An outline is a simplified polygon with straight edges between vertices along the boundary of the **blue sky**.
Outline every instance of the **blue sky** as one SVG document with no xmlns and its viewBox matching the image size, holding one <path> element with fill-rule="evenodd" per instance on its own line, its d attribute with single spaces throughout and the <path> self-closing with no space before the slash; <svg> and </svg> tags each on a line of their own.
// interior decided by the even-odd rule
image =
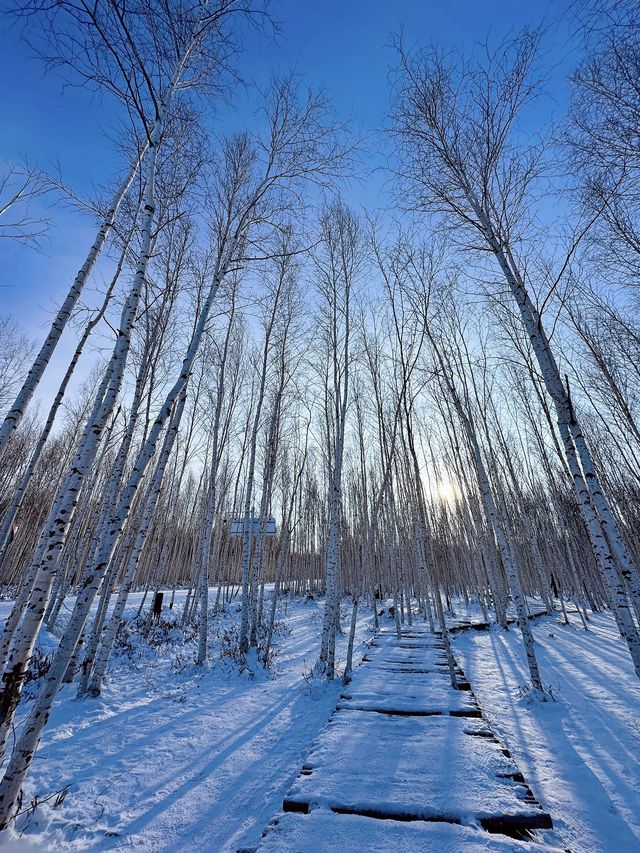
<svg viewBox="0 0 640 853">
<path fill-rule="evenodd" d="M 536 25 L 543 21 L 552 25 L 545 44 L 552 68 L 548 85 L 549 97 L 540 102 L 529 120 L 543 128 L 553 113 L 561 114 L 566 102 L 566 76 L 575 63 L 577 52 L 568 37 L 566 13 L 571 0 L 514 2 L 507 0 L 297 0 L 272 0 L 272 12 L 281 22 L 281 33 L 275 44 L 251 35 L 238 66 L 247 81 L 265 82 L 273 70 L 294 69 L 312 83 L 324 85 L 339 115 L 350 118 L 372 140 L 371 167 L 380 164 L 383 142 L 374 134 L 384 123 L 389 97 L 387 75 L 394 56 L 389 46 L 390 34 L 403 26 L 407 41 L 468 50 L 488 36 L 496 40 L 526 24 Z M 33 164 L 47 169 L 57 162 L 64 180 L 81 194 L 105 183 L 124 168 L 111 142 L 118 120 L 117 108 L 82 88 L 64 85 L 63 71 L 44 72 L 42 65 L 6 19 L 0 32 L 0 115 L 0 161 L 12 162 L 25 157 Z M 57 225 L 40 252 L 16 245 L 0 245 L 0 313 L 12 313 L 29 336 L 41 341 L 51 317 L 85 255 L 93 233 L 92 223 L 68 208 L 50 211 Z M 382 174 L 372 173 L 371 178 L 352 188 L 352 201 L 374 207 L 384 205 Z M 242 92 L 218 119 L 222 128 L 239 125 L 250 115 L 250 95 Z M 61 355 L 68 351 L 72 340 L 65 340 Z M 57 371 L 55 367 L 49 380 L 53 383 Z"/>
</svg>

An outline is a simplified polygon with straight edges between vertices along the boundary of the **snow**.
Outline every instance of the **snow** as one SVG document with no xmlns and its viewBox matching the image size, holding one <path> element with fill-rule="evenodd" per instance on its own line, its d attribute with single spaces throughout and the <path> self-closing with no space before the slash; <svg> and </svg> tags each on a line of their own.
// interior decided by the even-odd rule
<svg viewBox="0 0 640 853">
<path fill-rule="evenodd" d="M 557 700 L 543 703 L 519 698 L 517 688 L 528 679 L 521 638 L 517 630 L 504 631 L 494 627 L 492 632 L 457 634 L 453 648 L 496 735 L 508 747 L 541 804 L 552 816 L 557 833 L 571 853 L 633 853 L 640 850 L 640 727 L 637 716 L 640 705 L 640 684 L 634 673 L 625 642 L 620 638 L 611 614 L 592 614 L 588 633 L 581 628 L 577 614 L 573 610 L 571 626 L 561 626 L 556 617 L 545 617 L 532 624 L 542 679 L 557 696 Z"/>
<path fill-rule="evenodd" d="M 257 843 L 266 824 L 281 806 L 284 793 L 295 778 L 313 740 L 333 710 L 341 688 L 339 681 L 326 685 L 304 679 L 318 656 L 322 602 L 283 599 L 278 616 L 291 629 L 274 638 L 277 652 L 272 673 L 238 674 L 237 667 L 221 658 L 220 632 L 239 622 L 235 601 L 226 616 L 218 617 L 213 626 L 213 660 L 202 673 L 185 660 L 185 649 L 163 648 L 158 658 L 138 652 L 136 666 L 119 660 L 100 699 L 75 701 L 76 685 L 65 686 L 57 701 L 36 759 L 27 780 L 25 802 L 35 795 L 42 797 L 70 785 L 65 801 L 56 809 L 41 805 L 33 816 L 21 816 L 17 824 L 23 839 L 49 850 L 123 850 L 137 847 L 145 851 L 208 851 L 221 853 Z M 367 626 L 369 614 L 363 613 L 358 623 L 358 649 L 365 651 L 362 641 L 370 636 Z M 345 660 L 347 636 L 338 636 L 337 660 Z M 142 596 L 131 595 L 128 613 L 133 614 Z M 4 602 L 0 614 L 5 619 L 11 605 Z M 192 661 L 195 654 L 195 642 L 186 648 Z M 176 598 L 177 608 L 185 594 Z"/>
<path fill-rule="evenodd" d="M 287 795 L 287 800 L 330 808 L 347 809 L 361 814 L 372 811 L 406 817 L 429 819 L 438 817 L 470 823 L 485 817 L 500 815 L 537 817 L 539 809 L 522 800 L 527 790 L 509 778 L 495 778 L 518 772 L 512 761 L 505 757 L 492 739 L 474 735 L 485 730 L 484 722 L 451 716 L 407 717 L 353 710 L 337 712 L 303 765 L 313 772 L 297 779 Z"/>
<path fill-rule="evenodd" d="M 575 853 L 631 853 L 640 849 L 640 726 L 637 720 L 640 686 L 610 614 L 594 614 L 587 634 L 572 613 L 573 626 L 560 626 L 555 615 L 532 622 L 543 679 L 558 698 L 541 704 L 520 694 L 528 676 L 519 630 L 456 633 L 453 648 L 474 692 L 451 690 L 441 643 L 424 641 L 423 625 L 405 626 L 399 643 L 390 619 L 381 635 L 370 644 L 369 613 L 360 613 L 354 667 L 365 653 L 368 663 L 355 669 L 351 684 L 321 684 L 309 675 L 318 653 L 323 602 L 282 599 L 272 669 L 242 672 L 226 652 L 239 620 L 237 599 L 211 624 L 211 660 L 202 671 L 193 667 L 196 640 L 176 627 L 154 647 L 134 636 L 131 650 L 115 656 L 103 695 L 96 700 L 75 701 L 75 685 L 66 686 L 59 696 L 26 785 L 23 806 L 69 786 L 64 802 L 52 809 L 52 800 L 19 818 L 16 828 L 0 838 L 0 847 L 17 842 L 16 850 L 92 850 L 197 851 L 223 853 L 259 846 L 260 851 L 416 851 L 537 850 L 539 846 L 485 833 L 477 827 L 419 821 L 399 822 L 330 812 L 337 791 L 321 782 L 340 766 L 349 777 L 338 794 L 357 806 L 375 802 L 392 808 L 405 798 L 424 813 L 446 808 L 468 824 L 494 808 L 531 809 L 512 779 L 496 781 L 494 773 L 519 769 L 554 826 L 553 833 L 538 833 L 538 838 Z M 290 790 L 307 797 L 313 782 L 315 806 L 309 814 L 280 814 L 284 798 Z M 444 715 L 449 709 L 474 710 L 474 695 L 499 742 L 465 733 L 486 727 L 485 720 Z M 438 712 L 444 716 L 406 717 L 357 709 L 363 707 L 393 709 Z M 454 621 L 482 618 L 476 605 L 456 601 Z M 56 638 L 43 631 L 38 645 L 47 653 L 55 648 Z M 382 801 L 380 779 L 388 779 L 395 794 Z M 338 636 L 338 659 L 344 664 L 347 636 Z M 383 775 L 371 776 L 374 756 L 382 758 Z M 142 596 L 133 594 L 127 612 L 132 617 Z M 351 709 L 335 711 L 325 738 L 322 732 L 337 703 Z M 0 621 L 8 614 L 11 603 L 0 602 Z M 175 611 L 179 616 L 185 593 L 177 594 Z M 351 609 L 345 601 L 342 624 L 347 625 Z M 299 775 L 304 764 L 314 767 L 310 775 Z M 17 722 L 24 718 L 29 702 L 24 702 Z M 498 747 L 508 747 L 512 761 Z M 347 729 L 346 717 L 358 722 Z"/>
<path fill-rule="evenodd" d="M 355 672 L 352 681 L 342 693 L 338 709 L 380 710 L 429 714 L 456 712 L 479 712 L 470 692 L 455 690 L 451 687 L 446 660 L 440 644 L 434 643 L 430 638 L 428 643 L 405 639 L 404 633 L 402 641 L 397 641 L 395 637 L 381 636 L 372 643 L 366 659 L 371 662 Z M 393 658 L 392 648 L 404 649 L 410 641 L 413 652 L 411 660 L 416 671 L 407 667 L 406 661 L 394 669 L 389 669 L 389 663 Z"/>
</svg>

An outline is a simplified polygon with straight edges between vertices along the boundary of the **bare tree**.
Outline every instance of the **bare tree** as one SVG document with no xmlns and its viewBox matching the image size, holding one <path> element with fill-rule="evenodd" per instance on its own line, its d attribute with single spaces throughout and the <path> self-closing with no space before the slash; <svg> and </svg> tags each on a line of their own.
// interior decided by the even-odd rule
<svg viewBox="0 0 640 853">
<path fill-rule="evenodd" d="M 485 66 L 468 64 L 462 71 L 436 52 L 423 52 L 412 58 L 400 47 L 401 69 L 397 85 L 395 131 L 402 146 L 400 176 L 417 210 L 439 214 L 456 232 L 466 235 L 471 248 L 480 239 L 482 250 L 494 257 L 519 311 L 547 390 L 554 403 L 557 423 L 580 508 L 597 559 L 607 583 L 637 671 L 640 677 L 640 638 L 632 616 L 626 588 L 618 576 L 618 564 L 633 597 L 640 594 L 638 575 L 602 486 L 543 323 L 542 314 L 531 299 L 522 247 L 531 215 L 531 187 L 539 173 L 539 150 L 519 147 L 515 140 L 519 112 L 530 102 L 536 90 L 531 71 L 540 38 L 534 33 L 526 33 L 491 54 Z"/>
<path fill-rule="evenodd" d="M 153 185 L 155 178 L 157 153 L 181 93 L 198 85 L 206 86 L 227 60 L 226 20 L 231 12 L 249 10 L 237 0 L 221 0 L 196 6 L 179 2 L 156 7 L 152 0 L 137 0 L 126 8 L 114 0 L 77 4 L 63 0 L 50 3 L 39 0 L 28 0 L 18 6 L 20 14 L 34 20 L 51 49 L 46 58 L 49 63 L 60 63 L 73 70 L 75 75 L 119 99 L 130 118 L 137 122 L 135 150 L 125 175 L 105 209 L 95 238 L 57 314 L 23 385 L 0 428 L 0 455 L 4 452 L 9 438 L 18 425 L 48 364 L 95 264 L 113 228 L 120 207 L 143 161 L 145 165 L 144 182 L 147 188 L 142 213 L 151 222 L 154 211 Z"/>
<path fill-rule="evenodd" d="M 300 205 L 306 185 L 327 179 L 344 167 L 345 148 L 340 128 L 332 121 L 324 98 L 309 92 L 301 98 L 291 77 L 273 82 L 265 100 L 265 134 L 255 143 L 246 133 L 235 136 L 224 145 L 217 165 L 216 187 L 220 204 L 212 213 L 215 260 L 207 293 L 199 311 L 178 375 L 169 390 L 142 447 L 135 456 L 130 472 L 100 537 L 99 544 L 86 570 L 78 596 L 45 684 L 14 749 L 0 786 L 0 826 L 7 824 L 54 701 L 82 633 L 92 603 L 102 583 L 131 512 L 141 481 L 156 450 L 158 440 L 189 380 L 219 288 L 228 275 L 246 260 L 249 245 L 264 251 L 280 225 L 282 212 L 289 216 L 293 205 Z M 0 702 L 5 710 L 3 732 L 8 733 L 56 572 L 59 552 L 64 544 L 77 503 L 79 489 L 97 453 L 99 442 L 120 390 L 137 307 L 148 264 L 154 211 L 153 192 L 157 146 L 152 139 L 145 163 L 147 174 L 141 245 L 132 288 L 124 306 L 117 341 L 79 445 L 78 452 L 40 539 L 46 546 L 34 556 L 39 565 L 37 578 L 4 677 L 5 684 Z"/>
<path fill-rule="evenodd" d="M 18 243 L 24 243 L 37 248 L 52 226 L 52 220 L 42 212 L 36 202 L 52 190 L 52 186 L 43 175 L 27 164 L 9 166 L 0 178 L 0 239 L 11 240 Z"/>
<path fill-rule="evenodd" d="M 326 593 L 319 664 L 322 673 L 328 678 L 334 678 L 335 658 L 335 636 L 338 629 L 340 577 L 340 531 L 342 508 L 342 474 L 348 406 L 350 398 L 349 377 L 353 357 L 351 333 L 354 291 L 358 284 L 364 265 L 364 235 L 359 220 L 343 202 L 337 201 L 324 210 L 321 219 L 321 250 L 316 254 L 314 263 L 316 286 L 322 300 L 318 321 L 324 337 L 326 376 L 325 418 L 326 426 L 326 451 L 329 489 L 327 538 L 325 562 Z"/>
<path fill-rule="evenodd" d="M 4 410 L 13 398 L 16 386 L 20 383 L 27 369 L 34 348 L 27 336 L 21 333 L 18 324 L 8 315 L 1 315 L 0 320 L 0 411 Z"/>
</svg>

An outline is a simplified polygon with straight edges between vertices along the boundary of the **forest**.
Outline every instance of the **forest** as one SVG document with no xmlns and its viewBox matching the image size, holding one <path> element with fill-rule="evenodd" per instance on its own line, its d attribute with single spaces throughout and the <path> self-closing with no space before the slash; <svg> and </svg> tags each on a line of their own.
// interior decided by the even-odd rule
<svg viewBox="0 0 640 853">
<path fill-rule="evenodd" d="M 386 4 L 297 3 L 277 0 L 8 0 L 1 37 L 58 91 L 57 122 L 73 124 L 82 158 L 57 162 L 45 132 L 26 157 L 8 125 L 0 138 L 0 841 L 10 849 L 276 850 L 515 850 L 630 851 L 640 849 L 640 314 L 640 2 L 581 0 L 508 12 L 506 0 L 483 0 L 487 25 L 458 38 L 451 23 L 422 27 L 438 4 L 460 16 L 467 3 L 399 2 L 373 77 L 335 48 L 341 93 L 370 92 L 375 128 L 352 117 L 329 85 L 287 47 L 301 19 L 330 52 L 332 29 L 355 39 L 362 16 L 387 20 Z M 451 797 L 491 763 L 489 787 L 469 782 L 468 804 L 424 808 L 430 797 Z M 524 784 L 513 813 L 487 793 L 497 777 Z M 471 753 L 493 738 L 515 770 Z M 22 97 L 36 116 L 45 100 L 26 83 Z M 417 780 L 402 790 L 391 755 Z"/>
</svg>

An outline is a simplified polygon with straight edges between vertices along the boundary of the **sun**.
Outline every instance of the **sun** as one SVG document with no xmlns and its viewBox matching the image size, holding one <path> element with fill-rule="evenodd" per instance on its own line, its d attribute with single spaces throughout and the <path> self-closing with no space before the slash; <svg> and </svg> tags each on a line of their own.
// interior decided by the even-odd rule
<svg viewBox="0 0 640 853">
<path fill-rule="evenodd" d="M 443 479 L 436 482 L 436 493 L 439 500 L 445 503 L 454 504 L 460 497 L 460 491 L 458 487 L 449 480 Z"/>
</svg>

